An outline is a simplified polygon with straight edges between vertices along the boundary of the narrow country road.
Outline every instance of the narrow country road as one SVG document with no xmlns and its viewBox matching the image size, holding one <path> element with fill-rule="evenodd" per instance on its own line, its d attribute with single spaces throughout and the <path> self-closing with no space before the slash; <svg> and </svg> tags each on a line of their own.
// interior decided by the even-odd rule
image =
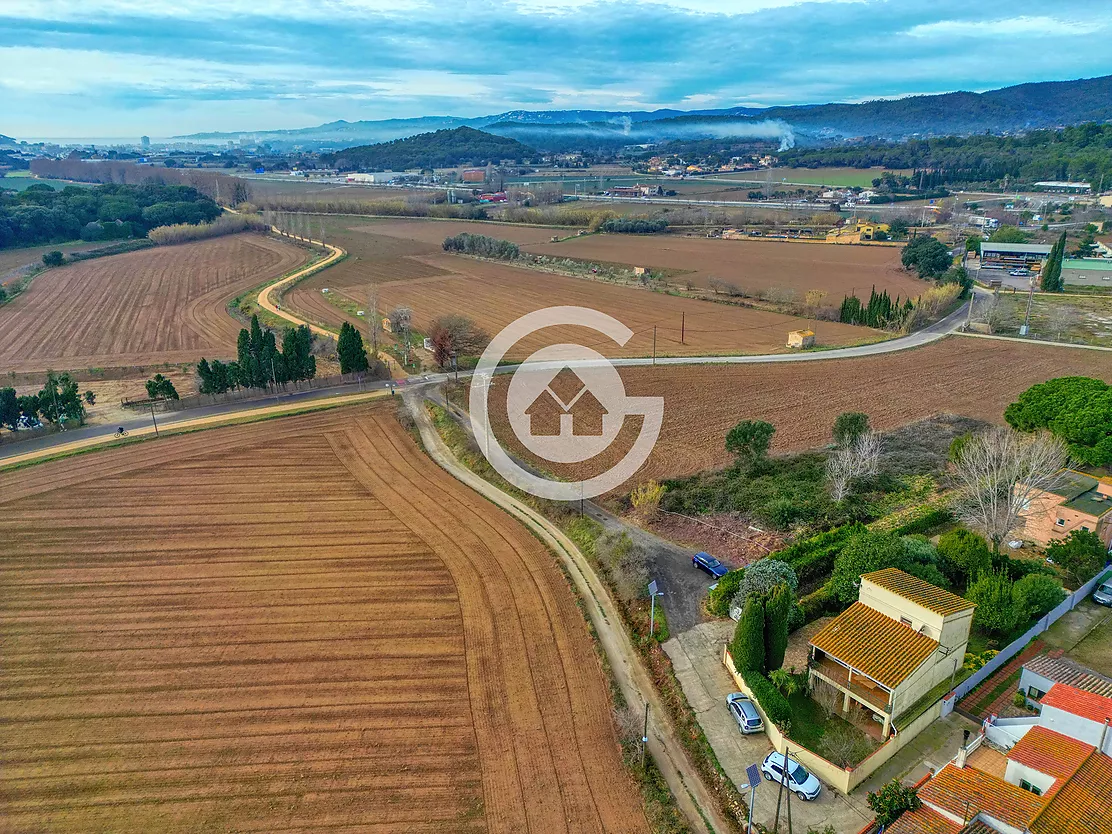
<svg viewBox="0 0 1112 834">
<path fill-rule="evenodd" d="M 649 707 L 649 750 L 693 830 L 706 833 L 728 831 L 733 827 L 721 815 L 716 802 L 702 782 L 679 740 L 653 684 L 626 632 L 619 613 L 605 588 L 575 544 L 541 514 L 499 489 L 459 463 L 437 433 L 417 391 L 405 393 L 405 402 L 418 427 L 423 445 L 434 461 L 457 479 L 521 521 L 560 558 L 575 585 L 599 642 L 609 661 L 612 673 L 626 700 L 634 710 L 647 703 Z"/>
</svg>

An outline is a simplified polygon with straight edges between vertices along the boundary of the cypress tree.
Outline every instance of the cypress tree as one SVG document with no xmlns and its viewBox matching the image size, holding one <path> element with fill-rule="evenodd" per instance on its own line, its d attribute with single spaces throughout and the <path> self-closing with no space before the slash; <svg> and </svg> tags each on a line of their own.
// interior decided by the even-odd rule
<svg viewBox="0 0 1112 834">
<path fill-rule="evenodd" d="M 788 643 L 788 623 L 794 599 L 790 589 L 786 584 L 780 584 L 773 589 L 765 609 L 765 663 L 769 672 L 782 667 Z"/>
<path fill-rule="evenodd" d="M 763 598 L 752 593 L 746 600 L 741 617 L 735 629 L 734 637 L 730 646 L 730 652 L 735 664 L 735 668 L 740 672 L 757 672 L 765 675 L 765 616 Z"/>
<path fill-rule="evenodd" d="M 348 322 L 344 322 L 341 328 L 337 348 L 340 363 L 341 373 L 362 372 L 367 370 L 369 365 L 362 339 L 360 332 Z"/>
</svg>

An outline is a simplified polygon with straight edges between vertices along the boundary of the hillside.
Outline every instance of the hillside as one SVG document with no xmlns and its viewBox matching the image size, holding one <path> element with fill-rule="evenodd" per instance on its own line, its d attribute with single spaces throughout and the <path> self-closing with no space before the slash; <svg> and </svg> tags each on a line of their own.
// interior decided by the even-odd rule
<svg viewBox="0 0 1112 834">
<path fill-rule="evenodd" d="M 323 161 L 342 170 L 393 170 L 402 171 L 412 168 L 429 168 L 461 165 L 481 165 L 502 160 L 520 161 L 534 156 L 536 151 L 512 138 L 498 136 L 468 127 L 462 126 L 452 129 L 439 130 L 385 143 L 352 147 L 338 152 L 322 156 Z"/>
<path fill-rule="evenodd" d="M 1112 75 L 1089 79 L 1023 84 L 980 93 L 956 92 L 850 104 L 834 103 L 763 108 L 739 107 L 725 109 L 632 111 L 580 110 L 542 111 L 517 110 L 473 119 L 445 116 L 353 122 L 340 121 L 309 128 L 266 132 L 204 133 L 177 138 L 217 142 L 249 133 L 278 147 L 296 144 L 319 147 L 388 141 L 436 130 L 470 127 L 521 141 L 540 150 L 569 150 L 578 144 L 586 148 L 673 140 L 735 137 L 778 138 L 785 144 L 817 145 L 852 137 L 898 140 L 916 136 L 936 136 L 987 132 L 1004 133 L 1112 120 Z"/>
</svg>

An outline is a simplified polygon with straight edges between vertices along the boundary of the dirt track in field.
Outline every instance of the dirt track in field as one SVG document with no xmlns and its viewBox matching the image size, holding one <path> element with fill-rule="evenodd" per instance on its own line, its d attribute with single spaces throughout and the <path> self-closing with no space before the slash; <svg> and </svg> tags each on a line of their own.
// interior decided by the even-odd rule
<svg viewBox="0 0 1112 834">
<path fill-rule="evenodd" d="M 523 248 L 532 253 L 682 271 L 668 281 L 682 287 L 689 281 L 698 288 L 708 288 L 711 276 L 732 283 L 752 294 L 772 288 L 793 290 L 801 302 L 808 290 L 827 291 L 825 303 L 837 307 L 844 296 L 853 292 L 867 299 L 872 286 L 906 298 L 920 293 L 929 286 L 901 269 L 900 248 L 857 245 L 834 245 L 780 241 L 756 241 L 713 239 L 675 234 L 658 235 L 592 235 L 554 243 L 531 244 Z"/>
<path fill-rule="evenodd" d="M 216 359 L 234 356 L 236 340 L 241 325 L 226 312 L 225 304 L 243 290 L 277 277 L 306 260 L 306 252 L 281 242 L 257 235 L 239 235 L 169 247 L 161 247 L 87 261 L 46 272 L 36 278 L 29 291 L 0 309 L 0 371 L 31 371 L 133 366 L 197 361 L 203 354 Z"/>
<path fill-rule="evenodd" d="M 63 832 L 236 830 L 261 832 L 640 831 L 646 827 L 633 789 L 621 767 L 606 685 L 580 612 L 553 558 L 526 530 L 429 462 L 384 407 L 361 407 L 206 432 L 49 463 L 0 477 L 0 573 L 6 591 L 0 610 L 6 689 L 0 699 L 0 755 L 5 763 L 0 815 L 13 830 Z"/>
<path fill-rule="evenodd" d="M 718 366 L 669 366 L 620 368 L 629 396 L 659 396 L 665 398 L 663 431 L 647 463 L 623 489 L 651 478 L 678 477 L 728 463 L 724 445 L 725 433 L 741 419 L 761 419 L 775 424 L 774 451 L 794 451 L 830 443 L 832 426 L 837 415 L 848 410 L 868 413 L 874 429 L 891 429 L 938 413 L 953 413 L 1002 424 L 1003 409 L 1031 385 L 1061 376 L 1082 375 L 1112 381 L 1112 358 L 1105 352 L 953 336 L 924 347 L 883 356 L 812 362 Z M 596 474 L 614 464 L 631 445 L 640 423 L 630 420 L 608 452 L 575 468 L 546 464 L 547 469 L 575 478 Z M 496 433 L 512 448 L 522 451 L 505 418 L 505 377 L 499 378 L 492 413 Z"/>
</svg>

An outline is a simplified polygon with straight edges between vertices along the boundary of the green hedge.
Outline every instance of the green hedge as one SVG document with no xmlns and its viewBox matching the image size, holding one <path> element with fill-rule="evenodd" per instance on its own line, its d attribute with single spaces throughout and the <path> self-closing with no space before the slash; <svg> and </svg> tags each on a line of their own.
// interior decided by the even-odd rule
<svg viewBox="0 0 1112 834">
<path fill-rule="evenodd" d="M 798 602 L 804 613 L 805 623 L 809 623 L 823 616 L 837 613 L 840 606 L 837 599 L 831 591 L 827 584 L 812 593 L 805 595 Z"/>
<path fill-rule="evenodd" d="M 920 517 L 906 523 L 892 531 L 897 535 L 901 536 L 923 534 L 935 528 L 953 521 L 953 515 L 950 510 L 938 508 L 930 511 Z"/>
<path fill-rule="evenodd" d="M 722 617 L 729 616 L 730 603 L 740 587 L 745 574 L 745 569 L 737 569 L 729 572 L 717 582 L 715 586 L 708 592 L 706 607 L 709 614 Z"/>
<path fill-rule="evenodd" d="M 790 704 L 780 691 L 775 687 L 767 677 L 755 672 L 745 672 L 743 676 L 744 681 L 763 710 L 768 719 L 778 727 L 782 728 L 790 725 L 792 714 Z"/>
<path fill-rule="evenodd" d="M 806 585 L 830 575 L 835 558 L 853 535 L 866 529 L 864 525 L 857 521 L 796 542 L 769 557 L 787 562 L 795 571 L 800 583 Z"/>
</svg>

